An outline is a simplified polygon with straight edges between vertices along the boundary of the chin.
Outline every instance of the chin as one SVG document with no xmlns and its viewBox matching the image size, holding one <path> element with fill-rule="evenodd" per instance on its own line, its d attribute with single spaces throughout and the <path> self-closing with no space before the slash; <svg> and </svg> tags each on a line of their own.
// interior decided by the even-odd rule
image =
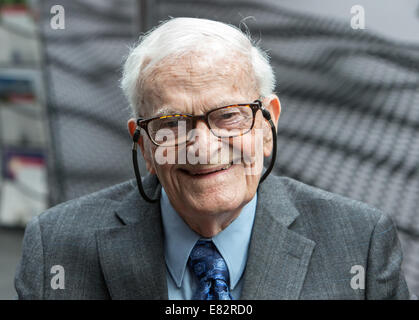
<svg viewBox="0 0 419 320">
<path fill-rule="evenodd" d="M 193 205 L 192 206 L 194 211 L 198 211 L 205 214 L 216 214 L 220 213 L 234 211 L 243 204 L 243 198 L 240 193 L 234 192 L 234 193 L 218 190 L 218 192 L 214 192 L 210 194 L 207 194 L 199 196 L 191 196 Z"/>
</svg>

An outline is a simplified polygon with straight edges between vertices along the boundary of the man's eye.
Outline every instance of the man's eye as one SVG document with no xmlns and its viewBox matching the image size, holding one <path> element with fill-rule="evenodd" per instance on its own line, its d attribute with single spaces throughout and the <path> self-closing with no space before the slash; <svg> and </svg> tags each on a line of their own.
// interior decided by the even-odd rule
<svg viewBox="0 0 419 320">
<path fill-rule="evenodd" d="M 222 119 L 228 119 L 232 118 L 235 114 L 236 113 L 227 113 L 222 115 Z"/>
<path fill-rule="evenodd" d="M 161 126 L 163 128 L 172 128 L 177 127 L 178 123 L 178 121 L 176 120 L 171 120 L 173 121 L 168 121 L 164 122 Z"/>
<path fill-rule="evenodd" d="M 228 113 L 225 113 L 221 115 L 220 120 L 229 120 L 236 119 L 240 114 L 236 112 L 232 112 Z"/>
</svg>

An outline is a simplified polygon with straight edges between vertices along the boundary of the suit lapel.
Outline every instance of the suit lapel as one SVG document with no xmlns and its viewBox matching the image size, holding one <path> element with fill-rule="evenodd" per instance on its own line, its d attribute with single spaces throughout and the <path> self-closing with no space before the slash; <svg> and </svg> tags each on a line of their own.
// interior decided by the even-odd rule
<svg viewBox="0 0 419 320">
<path fill-rule="evenodd" d="M 247 300 L 258 299 L 298 299 L 301 291 L 315 244 L 313 241 L 298 234 L 288 228 L 298 216 L 298 211 L 293 204 L 279 178 L 274 176 L 269 176 L 258 190 L 258 201 L 246 268 L 244 275 L 241 299 Z M 166 266 L 164 258 L 164 249 L 163 232 L 159 202 L 151 204 L 142 200 L 139 194 L 134 180 L 132 180 L 133 188 L 127 195 L 116 210 L 116 215 L 122 223 L 121 227 L 100 230 L 96 231 L 96 238 L 101 266 L 108 289 L 112 299 L 168 299 L 166 277 Z M 146 193 L 160 198 L 161 188 L 155 176 L 148 176 L 143 183 Z"/>
<path fill-rule="evenodd" d="M 98 247 L 100 261 L 106 283 L 112 299 L 168 299 L 166 277 L 163 242 L 163 234 L 159 202 L 150 204 L 142 200 L 139 194 L 134 180 L 132 180 L 133 188 L 124 199 L 116 211 L 116 215 L 124 225 L 120 227 L 96 231 L 96 239 Z M 156 197 L 160 196 L 161 188 L 155 176 L 149 176 L 143 181 L 145 192 Z"/>
<path fill-rule="evenodd" d="M 259 187 L 258 202 L 249 251 L 247 265 L 244 275 L 244 283 L 241 296 L 243 300 L 264 299 L 298 299 L 301 291 L 315 244 L 313 241 L 298 234 L 288 228 L 298 216 L 298 212 L 285 191 L 285 187 L 281 182 L 279 178 L 271 176 Z"/>
</svg>

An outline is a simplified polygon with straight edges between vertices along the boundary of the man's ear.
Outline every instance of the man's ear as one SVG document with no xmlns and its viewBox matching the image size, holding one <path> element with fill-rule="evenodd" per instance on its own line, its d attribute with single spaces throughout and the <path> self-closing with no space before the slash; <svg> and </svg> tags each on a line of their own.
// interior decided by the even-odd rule
<svg viewBox="0 0 419 320">
<path fill-rule="evenodd" d="M 146 167 L 148 171 L 152 174 L 156 173 L 155 169 L 151 160 L 151 153 L 145 151 L 144 140 L 143 136 L 141 133 L 137 142 L 140 148 L 142 154 L 145 160 Z M 130 134 L 132 138 L 134 134 L 137 127 L 136 121 L 134 118 L 130 118 L 127 123 L 129 134 Z"/>
<path fill-rule="evenodd" d="M 278 121 L 280 116 L 281 110 L 281 105 L 279 99 L 276 95 L 272 94 L 263 99 L 263 104 L 266 109 L 270 112 L 271 118 L 277 132 L 278 125 Z M 264 129 L 267 131 L 263 133 L 265 138 L 264 141 L 264 156 L 267 157 L 271 154 L 272 148 L 273 139 L 271 130 L 269 122 L 265 120 L 264 123 Z"/>
<path fill-rule="evenodd" d="M 280 116 L 281 110 L 281 105 L 279 99 L 276 95 L 273 94 L 267 97 L 267 101 L 268 102 L 264 103 L 265 108 L 270 112 L 272 120 L 274 124 L 276 129 L 277 129 L 278 125 L 278 121 Z"/>
<path fill-rule="evenodd" d="M 128 121 L 127 125 L 128 127 L 129 134 L 130 134 L 132 138 L 133 136 L 137 126 L 136 124 L 136 120 L 134 118 L 130 118 Z"/>
</svg>

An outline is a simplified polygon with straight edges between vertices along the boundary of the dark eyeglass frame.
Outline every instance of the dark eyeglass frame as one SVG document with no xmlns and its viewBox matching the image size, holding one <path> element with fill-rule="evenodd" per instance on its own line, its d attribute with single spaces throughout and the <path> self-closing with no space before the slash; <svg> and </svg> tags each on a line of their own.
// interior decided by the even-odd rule
<svg viewBox="0 0 419 320">
<path fill-rule="evenodd" d="M 253 116 L 251 127 L 246 131 L 239 134 L 228 136 L 222 136 L 222 138 L 229 138 L 243 135 L 247 133 L 253 129 L 255 121 L 257 110 L 264 110 L 261 100 L 256 100 L 252 103 L 234 104 L 220 107 L 210 110 L 204 114 L 200 115 L 182 114 L 172 114 L 147 118 L 138 117 L 136 121 L 137 126 L 144 130 L 152 143 L 157 146 L 160 146 L 161 144 L 156 143 L 150 134 L 148 128 L 148 124 L 152 121 L 158 119 L 162 119 L 170 117 L 182 117 L 192 119 L 193 128 L 195 128 L 197 121 L 201 120 L 204 121 L 208 128 L 215 136 L 219 137 L 212 130 L 208 119 L 210 114 L 221 109 L 229 108 L 234 107 L 244 107 L 248 106 L 251 108 Z M 178 146 L 179 144 L 174 145 Z"/>
</svg>

